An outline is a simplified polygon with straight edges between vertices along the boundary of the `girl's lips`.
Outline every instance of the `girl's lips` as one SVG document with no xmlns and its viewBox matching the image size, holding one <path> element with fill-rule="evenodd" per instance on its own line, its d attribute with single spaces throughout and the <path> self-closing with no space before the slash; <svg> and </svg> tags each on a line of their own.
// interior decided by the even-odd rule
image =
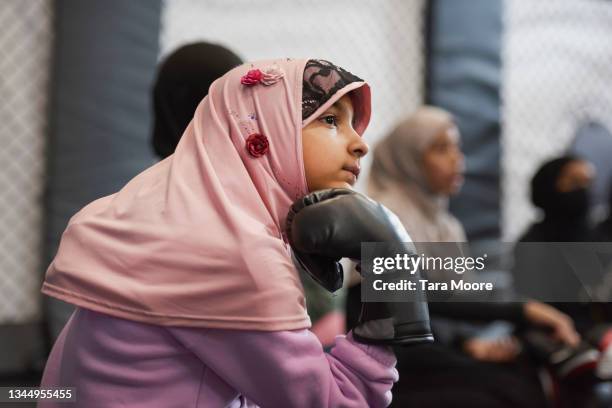
<svg viewBox="0 0 612 408">
<path fill-rule="evenodd" d="M 342 169 L 350 172 L 353 173 L 356 179 L 358 178 L 360 173 L 360 169 L 359 165 L 355 165 L 351 166 L 346 166 Z"/>
</svg>

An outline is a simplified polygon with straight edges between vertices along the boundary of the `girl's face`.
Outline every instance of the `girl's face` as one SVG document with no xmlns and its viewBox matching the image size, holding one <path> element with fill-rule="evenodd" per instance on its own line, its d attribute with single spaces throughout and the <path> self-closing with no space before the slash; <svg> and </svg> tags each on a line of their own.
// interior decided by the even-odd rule
<svg viewBox="0 0 612 408">
<path fill-rule="evenodd" d="M 434 141 L 424 152 L 422 158 L 423 171 L 425 175 L 430 190 L 436 194 L 448 196 L 455 194 L 460 188 L 463 182 L 464 161 L 464 157 L 459 147 L 459 132 L 455 125 L 438 134 Z"/>
<path fill-rule="evenodd" d="M 305 172 L 309 191 L 313 191 L 330 188 L 351 188 L 357 180 L 360 170 L 360 159 L 368 153 L 368 147 L 360 136 L 353 128 L 353 106 L 349 96 L 345 95 L 316 119 L 302 129 L 302 140 Z"/>
</svg>

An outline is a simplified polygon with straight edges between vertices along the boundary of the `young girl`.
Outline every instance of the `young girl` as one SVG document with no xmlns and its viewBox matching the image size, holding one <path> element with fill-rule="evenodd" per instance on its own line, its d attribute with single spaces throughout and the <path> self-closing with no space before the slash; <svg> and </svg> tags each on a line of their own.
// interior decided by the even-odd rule
<svg viewBox="0 0 612 408">
<path fill-rule="evenodd" d="M 231 69 L 244 62 L 230 50 L 221 45 L 204 42 L 194 42 L 180 47 L 171 53 L 159 66 L 153 88 L 153 129 L 151 141 L 154 151 L 161 160 L 174 153 L 175 149 L 201 100 L 207 95 L 211 84 Z M 308 313 L 312 323 L 311 330 L 325 346 L 332 345 L 337 334 L 345 333 L 342 314 L 334 310 L 335 303 L 341 303 L 342 296 L 334 296 L 303 274 L 301 274 L 305 294 Z M 72 307 L 62 323 L 61 329 L 72 311 Z"/>
<path fill-rule="evenodd" d="M 334 187 L 351 188 L 359 173 L 359 160 L 369 149 L 361 138 L 370 118 L 370 89 L 361 79 L 326 61 L 285 59 L 239 66 L 213 83 L 207 96 L 199 105 L 174 154 L 135 177 L 119 192 L 91 203 L 71 219 L 43 285 L 44 293 L 78 306 L 51 352 L 40 387 L 76 387 L 77 407 L 239 407 L 257 405 L 268 407 L 385 407 L 391 402 L 391 386 L 398 377 L 393 353 L 387 348 L 356 343 L 350 334 L 339 337 L 328 355 L 309 328 L 302 289 L 283 230 L 285 217 L 292 202 L 313 190 Z M 50 402 L 41 402 L 41 406 L 56 406 Z"/>
</svg>

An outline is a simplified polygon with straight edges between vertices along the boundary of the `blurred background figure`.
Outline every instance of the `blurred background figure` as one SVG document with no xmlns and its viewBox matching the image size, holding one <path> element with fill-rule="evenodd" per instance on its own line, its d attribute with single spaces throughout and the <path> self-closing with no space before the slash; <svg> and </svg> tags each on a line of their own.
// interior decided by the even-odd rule
<svg viewBox="0 0 612 408">
<path fill-rule="evenodd" d="M 163 60 L 158 69 L 153 90 L 153 112 L 154 120 L 152 145 L 157 156 L 162 159 L 167 157 L 173 153 L 185 129 L 193 117 L 196 107 L 208 93 L 209 88 L 212 82 L 243 62 L 235 53 L 221 45 L 204 42 L 198 42 L 179 47 Z"/>
<path fill-rule="evenodd" d="M 609 323 L 612 317 L 609 304 L 581 300 L 577 289 L 582 287 L 579 272 L 565 262 L 556 262 L 562 258 L 553 248 L 545 248 L 540 244 L 526 255 L 520 243 L 548 243 L 563 242 L 568 243 L 591 242 L 598 240 L 590 218 L 592 207 L 592 187 L 596 176 L 594 166 L 586 160 L 576 155 L 569 154 L 544 162 L 535 173 L 531 181 L 531 198 L 534 205 L 541 210 L 541 217 L 527 229 L 519 241 L 514 267 L 515 284 L 518 292 L 526 294 L 537 290 L 548 299 L 559 299 L 549 303 L 569 315 L 584 338 L 578 347 L 570 349 L 536 331 L 529 332 L 525 335 L 526 345 L 536 359 L 549 368 L 558 391 L 558 400 L 562 401 L 561 407 L 585 406 L 598 400 L 600 404 L 610 404 L 609 396 L 600 395 L 603 382 L 612 378 L 604 367 L 608 365 L 609 343 L 601 340 L 611 335 Z M 568 368 L 559 369 L 561 361 Z M 610 387 L 610 383 L 605 383 L 605 387 Z"/>
<path fill-rule="evenodd" d="M 533 177 L 531 183 L 531 196 L 533 204 L 542 211 L 542 219 L 530 226 L 520 240 L 524 242 L 585 242 L 593 239 L 593 228 L 589 219 L 589 211 L 591 207 L 589 191 L 595 177 L 595 170 L 591 163 L 576 156 L 564 156 L 548 161 L 542 165 Z"/>
<path fill-rule="evenodd" d="M 589 162 L 576 156 L 567 155 L 544 162 L 531 179 L 531 197 L 533 204 L 542 211 L 541 219 L 531 225 L 519 240 L 519 243 L 534 242 L 538 243 L 573 242 L 588 242 L 594 240 L 593 226 L 589 218 L 590 204 L 590 189 L 595 176 L 594 168 Z M 579 302 L 578 288 L 582 286 L 580 279 L 570 266 L 564 263 L 555 264 L 552 268 L 551 263 L 557 257 L 544 247 L 537 247 L 530 251 L 528 256 L 517 254 L 514 267 L 514 279 L 517 290 L 521 294 L 538 296 L 537 290 L 550 290 L 542 295 L 549 299 L 567 300 L 553 303 L 572 317 L 580 332 L 585 333 L 594 325 L 591 303 Z M 516 248 L 523 250 L 522 246 Z"/>
<path fill-rule="evenodd" d="M 427 106 L 418 109 L 412 116 L 402 122 L 382 141 L 377 145 L 374 155 L 368 187 L 368 194 L 388 207 L 397 214 L 415 242 L 465 242 L 466 238 L 464 230 L 457 218 L 448 211 L 449 198 L 458 192 L 463 183 L 464 157 L 460 149 L 460 136 L 459 131 L 450 113 L 438 108 Z"/>
</svg>

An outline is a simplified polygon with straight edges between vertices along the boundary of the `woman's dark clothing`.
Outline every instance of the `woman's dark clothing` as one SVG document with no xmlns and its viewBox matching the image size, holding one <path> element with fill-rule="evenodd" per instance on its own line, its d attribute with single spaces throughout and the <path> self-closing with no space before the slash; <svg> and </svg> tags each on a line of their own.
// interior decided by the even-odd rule
<svg viewBox="0 0 612 408">
<path fill-rule="evenodd" d="M 612 242 L 612 216 L 610 216 L 596 226 L 593 235 L 594 237 L 594 241 L 599 242 Z"/>
<path fill-rule="evenodd" d="M 573 156 L 565 156 L 550 161 L 542 165 L 531 180 L 531 195 L 533 204 L 543 210 L 544 218 L 539 222 L 532 224 L 518 242 L 589 242 L 594 240 L 593 230 L 588 220 L 589 206 L 588 189 L 582 188 L 567 192 L 557 191 L 557 183 L 565 166 L 580 159 Z M 536 294 L 540 291 L 551 291 L 542 294 L 541 298 L 558 301 L 549 303 L 572 317 L 579 332 L 585 332 L 595 323 L 591 314 L 592 304 L 579 302 L 582 281 L 572 267 L 559 256 L 554 255 L 554 246 L 549 249 L 543 247 L 538 250 L 534 247 L 527 256 L 520 256 L 516 250 L 514 273 L 518 294 L 531 295 Z M 556 285 L 552 288 L 551 282 Z"/>
<path fill-rule="evenodd" d="M 561 252 L 566 252 L 573 243 L 597 241 L 597 237 L 589 221 L 589 191 L 585 188 L 580 188 L 567 192 L 558 192 L 557 183 L 566 164 L 581 159 L 571 156 L 566 156 L 546 162 L 534 176 L 531 182 L 532 203 L 543 211 L 543 219 L 531 225 L 519 240 L 520 243 L 568 243 L 567 246 L 560 246 L 537 244 L 516 246 L 515 251 L 514 282 L 518 293 L 525 294 L 529 291 L 536 293 L 542 292 L 542 299 L 558 301 L 548 303 L 572 317 L 576 329 L 583 337 L 606 313 L 607 307 L 603 304 L 580 301 L 583 284 L 580 273 L 568 263 Z M 598 381 L 592 373 L 586 373 L 576 379 L 558 380 L 559 399 L 564 407 L 601 405 L 590 405 L 597 397 L 592 388 L 597 386 Z"/>
<path fill-rule="evenodd" d="M 393 389 L 393 400 L 392 407 L 407 407 L 412 406 L 422 408 L 463 407 L 475 408 L 518 407 L 546 407 L 546 400 L 541 388 L 537 373 L 527 362 L 521 359 L 510 364 L 488 363 L 479 361 L 455 349 L 435 344 L 401 348 L 397 346 L 395 350 L 398 361 L 398 369 L 402 374 Z"/>
<path fill-rule="evenodd" d="M 462 342 L 478 332 L 457 324 L 442 325 L 443 329 L 452 329 L 450 333 L 439 333 L 436 321 L 446 318 L 477 323 L 495 320 L 505 320 L 521 326 L 525 323 L 522 303 L 432 302 L 429 307 L 432 318 L 432 326 L 436 340 L 434 344 L 394 348 L 398 360 L 399 382 L 394 386 L 392 407 L 404 407 L 413 406 L 421 408 L 464 407 L 476 408 L 517 407 L 546 407 L 546 402 L 537 374 L 537 370 L 522 358 L 515 362 L 507 364 L 489 363 L 479 361 L 464 353 L 460 348 Z M 361 304 L 361 286 L 357 285 L 348 289 L 347 304 L 347 328 L 356 326 Z"/>
</svg>

